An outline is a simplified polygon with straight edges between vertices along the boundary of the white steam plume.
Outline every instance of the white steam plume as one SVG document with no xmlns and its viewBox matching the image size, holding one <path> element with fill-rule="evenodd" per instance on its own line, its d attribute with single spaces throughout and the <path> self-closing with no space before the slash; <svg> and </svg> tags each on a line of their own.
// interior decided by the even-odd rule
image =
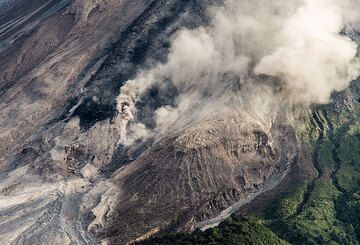
<svg viewBox="0 0 360 245">
<path fill-rule="evenodd" d="M 309 102 L 327 102 L 332 91 L 345 89 L 350 81 L 356 78 L 359 72 L 359 60 L 354 58 L 357 52 L 357 45 L 348 38 L 340 35 L 339 34 L 344 25 L 341 15 L 341 8 L 331 1 L 325 0 L 306 0 L 304 6 L 299 7 L 294 15 L 289 18 L 279 32 L 277 38 L 279 39 L 276 43 L 277 47 L 268 55 L 262 58 L 253 71 L 258 74 L 264 74 L 281 78 L 286 81 L 288 87 L 291 91 L 295 92 L 298 100 L 305 100 Z"/>
<path fill-rule="evenodd" d="M 156 133 L 165 133 L 168 128 L 181 126 L 232 110 L 251 110 L 251 114 L 258 114 L 260 120 L 272 113 L 271 109 L 280 96 L 294 103 L 323 103 L 328 101 L 332 91 L 345 89 L 359 74 L 360 68 L 356 42 L 341 34 L 343 28 L 358 21 L 359 14 L 355 10 L 360 7 L 360 0 L 226 0 L 222 6 L 210 9 L 213 23 L 207 28 L 200 28 L 193 30 L 181 30 L 172 41 L 168 62 L 142 74 L 136 79 L 128 82 L 122 89 L 118 102 L 120 115 L 123 119 L 123 129 L 125 130 L 129 121 L 133 119 L 136 111 L 135 104 L 146 90 L 154 83 L 160 83 L 169 78 L 179 91 L 180 95 L 177 99 L 177 108 L 163 107 L 154 114 L 157 121 Z"/>
</svg>

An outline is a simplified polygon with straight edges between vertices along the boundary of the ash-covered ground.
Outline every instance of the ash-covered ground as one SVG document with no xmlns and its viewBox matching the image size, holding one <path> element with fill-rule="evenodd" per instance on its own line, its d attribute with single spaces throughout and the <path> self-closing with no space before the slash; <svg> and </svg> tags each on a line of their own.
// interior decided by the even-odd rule
<svg viewBox="0 0 360 245">
<path fill-rule="evenodd" d="M 211 11 L 223 6 L 223 1 L 207 0 L 167 0 L 63 0 L 59 1 L 37 0 L 0 1 L 0 212 L 0 244 L 123 244 L 143 239 L 160 232 L 191 231 L 196 228 L 205 229 L 216 225 L 244 206 L 263 197 L 264 203 L 272 203 L 269 194 L 278 195 L 298 180 L 315 179 L 317 172 L 308 155 L 301 150 L 296 134 L 296 116 L 309 112 L 308 101 L 297 101 L 293 105 L 293 96 L 298 86 L 288 86 L 287 76 L 282 79 L 264 69 L 263 74 L 254 74 L 247 72 L 255 67 L 242 53 L 238 58 L 238 46 L 244 33 L 229 29 L 225 40 L 235 40 L 233 50 L 224 50 L 216 45 L 223 42 L 218 33 L 222 26 L 221 18 L 215 22 Z M 354 38 L 358 36 L 356 28 L 350 27 L 344 31 Z M 339 73 L 345 73 L 352 68 L 339 66 Z M 219 54 L 202 57 L 213 49 Z M 232 6 L 233 1 L 227 1 L 224 8 Z M 346 61 L 352 57 L 350 50 L 347 57 L 341 57 Z M 293 113 L 300 106 L 300 112 Z"/>
</svg>

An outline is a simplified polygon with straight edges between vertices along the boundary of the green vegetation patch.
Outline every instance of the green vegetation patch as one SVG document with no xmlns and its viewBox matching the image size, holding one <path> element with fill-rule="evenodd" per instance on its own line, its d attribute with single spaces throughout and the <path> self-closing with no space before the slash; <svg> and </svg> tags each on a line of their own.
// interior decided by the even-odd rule
<svg viewBox="0 0 360 245">
<path fill-rule="evenodd" d="M 184 234 L 182 233 L 166 235 L 159 238 L 152 238 L 139 244 L 162 244 L 166 245 L 171 244 L 191 244 L 222 245 L 229 244 L 227 245 L 235 244 L 262 245 L 273 244 L 284 245 L 289 243 L 281 239 L 272 231 L 267 227 L 261 219 L 255 217 L 241 218 L 233 216 L 232 217 L 221 223 L 218 227 L 209 229 L 205 231 L 197 230 L 191 234 Z"/>
<path fill-rule="evenodd" d="M 279 217 L 283 218 L 287 218 L 291 217 L 295 215 L 299 206 L 302 201 L 306 191 L 307 183 L 303 181 L 303 182 L 300 183 L 281 199 L 274 204 L 273 206 L 266 210 L 264 216 L 271 220 L 275 220 L 279 218 Z"/>
<path fill-rule="evenodd" d="M 341 138 L 339 147 L 337 150 L 338 157 L 341 162 L 340 168 L 337 174 L 338 179 L 341 187 L 348 191 L 355 191 L 359 189 L 360 183 L 360 142 L 359 137 L 360 131 L 359 122 L 354 125 L 350 126 L 350 130 L 346 133 L 345 137 Z"/>
<path fill-rule="evenodd" d="M 322 144 L 320 146 L 318 154 L 319 160 L 321 165 L 325 167 L 327 169 L 331 171 L 334 171 L 336 167 L 336 163 L 333 157 L 333 151 L 337 149 L 335 147 L 333 144 L 330 139 L 326 138 Z"/>
<path fill-rule="evenodd" d="M 298 120 L 299 124 L 296 128 L 296 133 L 299 141 L 302 142 L 303 150 L 316 158 L 320 168 L 324 170 L 321 177 L 310 183 L 301 182 L 275 203 L 262 214 L 245 218 L 232 217 L 221 223 L 218 227 L 202 231 L 197 230 L 191 234 L 174 234 L 148 240 L 142 244 L 296 244 L 360 244 L 360 156 L 360 105 L 351 110 L 347 107 L 327 107 L 316 111 L 314 116 L 310 111 L 304 111 Z"/>
</svg>

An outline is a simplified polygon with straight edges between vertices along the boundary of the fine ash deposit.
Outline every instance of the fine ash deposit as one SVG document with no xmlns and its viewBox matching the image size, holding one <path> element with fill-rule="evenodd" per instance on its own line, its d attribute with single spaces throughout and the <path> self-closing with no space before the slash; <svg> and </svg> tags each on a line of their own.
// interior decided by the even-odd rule
<svg viewBox="0 0 360 245">
<path fill-rule="evenodd" d="M 191 231 L 196 228 L 206 229 L 218 223 L 265 193 L 278 193 L 294 180 L 315 178 L 317 173 L 299 144 L 296 135 L 297 118 L 308 111 L 309 104 L 329 102 L 331 92 L 344 89 L 359 75 L 360 65 L 357 53 L 358 30 L 356 6 L 360 6 L 358 1 L 306 0 L 283 1 L 237 0 L 218 1 L 214 0 L 177 1 L 143 0 L 6 0 L 0 2 L 0 215 L 0 244 L 125 244 L 167 231 Z M 263 203 L 272 201 L 264 196 Z"/>
</svg>

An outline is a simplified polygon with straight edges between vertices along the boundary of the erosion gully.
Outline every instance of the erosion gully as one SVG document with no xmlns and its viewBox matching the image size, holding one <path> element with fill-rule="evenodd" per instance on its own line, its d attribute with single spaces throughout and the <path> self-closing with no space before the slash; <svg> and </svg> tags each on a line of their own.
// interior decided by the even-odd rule
<svg viewBox="0 0 360 245">
<path fill-rule="evenodd" d="M 313 111 L 312 115 L 314 122 L 314 126 L 319 129 L 319 135 L 315 145 L 314 150 L 312 156 L 313 165 L 318 173 L 317 177 L 315 179 L 308 183 L 306 190 L 304 194 L 303 201 L 299 205 L 297 209 L 296 215 L 300 215 L 303 211 L 305 206 L 308 202 L 313 191 L 314 191 L 316 182 L 323 177 L 324 173 L 324 166 L 320 162 L 319 155 L 319 151 L 321 146 L 324 142 L 325 135 L 327 129 L 329 139 L 334 146 L 332 153 L 332 158 L 334 159 L 335 165 L 334 170 L 330 173 L 330 177 L 334 186 L 335 186 L 337 190 L 344 194 L 346 193 L 346 190 L 340 186 L 339 181 L 337 175 L 341 167 L 341 161 L 338 155 L 338 150 L 340 146 L 340 143 L 335 134 L 334 126 L 329 118 L 326 110 L 316 110 L 318 111 Z M 347 132 L 348 128 L 344 128 L 344 132 Z M 323 117 L 323 121 L 320 117 L 320 112 Z"/>
<path fill-rule="evenodd" d="M 323 114 L 329 129 L 329 137 L 334 147 L 332 151 L 332 156 L 334 160 L 335 164 L 335 167 L 330 176 L 334 185 L 338 191 L 343 192 L 341 193 L 346 193 L 346 190 L 342 187 L 340 186 L 339 181 L 337 177 L 337 175 L 341 167 L 341 161 L 338 155 L 338 150 L 340 147 L 339 139 L 336 139 L 334 131 L 334 127 L 328 116 L 326 111 L 324 110 Z M 345 133 L 349 130 L 347 125 L 344 131 Z"/>
<path fill-rule="evenodd" d="M 315 146 L 312 156 L 313 164 L 318 173 L 316 178 L 310 182 L 308 184 L 306 190 L 304 194 L 303 200 L 299 205 L 297 209 L 296 216 L 301 214 L 303 211 L 305 206 L 308 202 L 310 198 L 311 194 L 315 188 L 316 181 L 322 177 L 324 173 L 324 171 L 323 167 L 320 163 L 319 158 L 319 150 L 324 140 L 324 125 L 320 118 L 319 119 L 318 111 L 314 111 L 312 114 L 315 123 L 315 127 L 320 129 L 319 131 L 319 135 L 317 140 Z"/>
</svg>

